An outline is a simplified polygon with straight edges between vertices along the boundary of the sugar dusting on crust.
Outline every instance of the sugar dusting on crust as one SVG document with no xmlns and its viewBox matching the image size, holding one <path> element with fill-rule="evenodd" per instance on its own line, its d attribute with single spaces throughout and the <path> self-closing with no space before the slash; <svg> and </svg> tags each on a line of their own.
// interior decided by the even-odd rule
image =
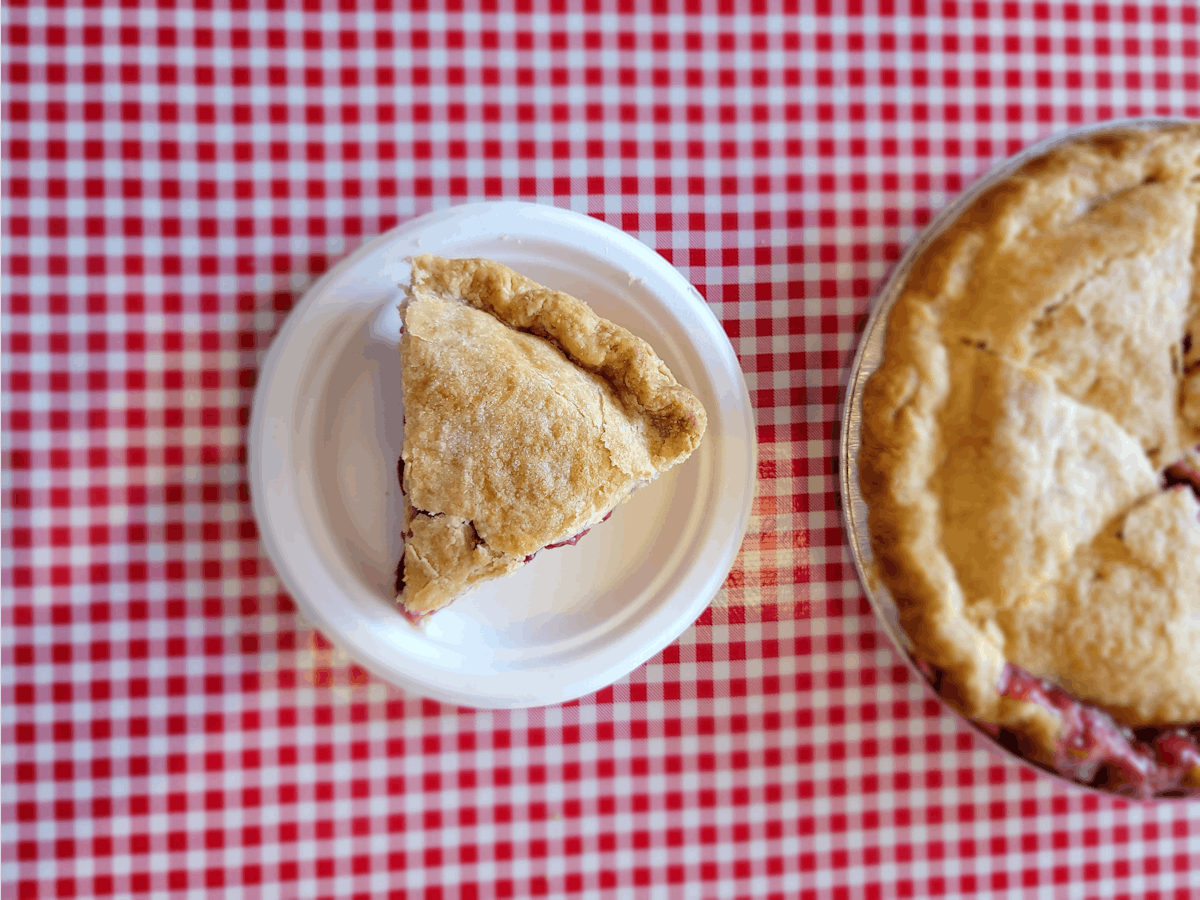
<svg viewBox="0 0 1200 900">
<path fill-rule="evenodd" d="M 696 398 L 678 383 L 646 343 L 596 315 L 582 301 L 544 288 L 488 260 L 447 260 L 424 256 L 414 259 L 409 298 L 402 307 L 405 325 L 401 345 L 406 413 L 404 477 L 408 500 L 426 514 L 413 516 L 404 557 L 404 587 L 398 599 L 414 614 L 439 609 L 475 585 L 515 570 L 542 547 L 564 542 L 601 521 L 636 488 L 689 456 L 703 435 L 706 414 Z"/>
<path fill-rule="evenodd" d="M 700 442 L 708 419 L 698 399 L 678 382 L 648 344 L 623 328 L 596 315 L 582 300 L 547 288 L 489 259 L 442 259 L 423 255 L 413 262 L 413 288 L 454 297 L 492 315 L 510 327 L 529 332 L 550 341 L 576 365 L 596 373 L 611 385 L 625 406 L 640 415 L 651 427 L 651 449 L 661 470 L 686 458 Z"/>
</svg>

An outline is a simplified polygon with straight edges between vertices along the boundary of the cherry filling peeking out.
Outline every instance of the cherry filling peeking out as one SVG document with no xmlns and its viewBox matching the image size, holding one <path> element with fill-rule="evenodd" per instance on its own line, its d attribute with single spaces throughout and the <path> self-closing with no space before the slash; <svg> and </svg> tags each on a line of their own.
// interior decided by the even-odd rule
<svg viewBox="0 0 1200 900">
<path fill-rule="evenodd" d="M 581 538 L 590 532 L 591 528 L 596 526 L 591 526 L 570 537 L 558 542 L 548 544 L 544 549 L 553 549 L 563 547 L 568 545 L 573 546 L 577 544 Z M 600 524 L 608 520 L 612 514 L 611 509 L 596 525 Z M 537 554 L 536 553 L 525 556 L 525 562 L 531 561 Z"/>
<path fill-rule="evenodd" d="M 1101 709 L 1081 701 L 1060 688 L 1010 663 L 1004 669 L 997 689 L 1002 696 L 1035 704 L 1053 712 L 1063 725 L 1054 758 L 1041 764 L 1076 782 L 1137 799 L 1147 799 L 1155 796 L 1200 794 L 1200 722 L 1133 729 L 1122 725 Z M 1200 471 L 1182 460 L 1164 471 L 1164 490 L 1192 489 L 1200 500 Z M 1035 754 L 1027 739 L 1009 729 L 979 721 L 978 725 L 1006 748 L 1033 761 Z M 919 659 L 918 666 L 937 690 L 941 674 Z"/>
<path fill-rule="evenodd" d="M 545 549 L 553 549 L 575 545 L 586 535 L 590 532 L 593 525 L 564 540 L 546 545 Z M 404 556 L 402 551 L 396 570 L 394 588 L 398 596 L 405 588 L 404 565 Z M 430 615 L 432 611 L 417 614 L 409 611 L 401 605 L 401 611 L 410 622 L 418 622 Z M 402 457 L 398 459 L 397 470 L 397 475 L 402 495 L 404 492 L 404 461 Z M 440 515 L 413 508 L 413 514 L 418 515 Z M 596 525 L 606 522 L 611 516 L 613 511 L 609 510 Z M 406 543 L 412 536 L 411 527 L 405 530 L 403 537 Z M 524 562 L 529 563 L 537 554 L 526 555 Z"/>
</svg>

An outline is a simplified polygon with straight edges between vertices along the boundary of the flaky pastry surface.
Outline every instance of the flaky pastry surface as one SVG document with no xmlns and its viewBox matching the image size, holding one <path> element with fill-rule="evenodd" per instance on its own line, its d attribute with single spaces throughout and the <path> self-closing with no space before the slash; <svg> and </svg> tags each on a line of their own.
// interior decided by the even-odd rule
<svg viewBox="0 0 1200 900">
<path fill-rule="evenodd" d="M 409 507 L 402 590 L 398 598 L 412 614 L 437 610 L 476 584 L 515 571 L 533 554 L 595 525 L 636 488 L 688 457 L 703 437 L 707 415 L 697 398 L 679 383 L 646 342 L 596 314 L 580 299 L 552 290 L 488 259 L 447 259 L 424 255 L 414 260 L 410 296 L 402 308 L 404 327 L 401 343 L 405 420 L 403 484 Z"/>
<path fill-rule="evenodd" d="M 1111 133 L 1059 146 L 983 195 L 922 255 L 889 317 L 882 363 L 865 386 L 860 478 L 878 571 L 895 598 L 917 654 L 943 673 L 946 696 L 972 718 L 1018 727 L 1049 747 L 1059 729 L 1052 713 L 997 693 L 1004 664 L 1012 662 L 1133 726 L 1200 721 L 1200 507 L 1187 489 L 1162 490 L 1161 472 L 1200 442 L 1200 247 L 1196 229 L 1200 198 L 1200 125 Z"/>
</svg>

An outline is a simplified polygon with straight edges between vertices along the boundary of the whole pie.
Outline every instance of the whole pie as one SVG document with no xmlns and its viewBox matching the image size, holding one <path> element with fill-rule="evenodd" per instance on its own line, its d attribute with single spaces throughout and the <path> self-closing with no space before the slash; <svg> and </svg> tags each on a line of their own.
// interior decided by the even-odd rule
<svg viewBox="0 0 1200 900">
<path fill-rule="evenodd" d="M 981 195 L 918 259 L 889 317 L 882 363 L 865 387 L 860 475 L 878 573 L 897 602 L 905 630 L 942 695 L 967 715 L 1003 734 L 1031 758 L 1079 780 L 1140 796 L 1200 790 L 1200 428 L 1200 124 L 1106 131 L 1055 147 Z"/>
<path fill-rule="evenodd" d="M 409 295 L 401 308 L 403 327 L 401 343 L 405 436 L 400 466 L 405 505 L 405 548 L 398 575 L 397 599 L 413 618 L 435 612 L 478 584 L 516 571 L 542 549 L 572 543 L 604 519 L 635 490 L 690 456 L 706 430 L 706 411 L 643 339 L 594 313 L 583 300 L 549 289 L 489 259 L 447 259 L 424 255 L 413 260 Z"/>
</svg>

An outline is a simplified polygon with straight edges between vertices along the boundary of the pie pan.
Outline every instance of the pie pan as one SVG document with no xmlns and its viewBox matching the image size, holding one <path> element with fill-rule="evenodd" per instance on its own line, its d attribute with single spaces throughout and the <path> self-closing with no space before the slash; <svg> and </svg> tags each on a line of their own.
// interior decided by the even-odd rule
<svg viewBox="0 0 1200 900">
<path fill-rule="evenodd" d="M 1118 793 L 1095 785 L 1085 785 L 1025 757 L 1003 731 L 996 733 L 964 716 L 934 690 L 931 674 L 913 657 L 914 645 L 902 627 L 900 612 L 892 595 L 876 572 L 867 520 L 868 510 L 859 485 L 859 454 L 862 437 L 862 407 L 864 386 L 881 364 L 886 327 L 890 311 L 902 295 L 913 268 L 925 252 L 978 198 L 1033 159 L 1058 146 L 1109 131 L 1158 127 L 1188 121 L 1183 119 L 1147 118 L 1108 121 L 1065 132 L 1032 145 L 994 167 L 958 196 L 914 238 L 872 298 L 869 315 L 850 369 L 841 419 L 840 476 L 842 518 L 859 578 L 881 627 L 912 671 L 931 688 L 942 704 L 972 728 L 991 748 L 1042 774 L 1047 774 L 1072 786 L 1112 795 Z M 1175 795 L 1164 795 L 1153 799 L 1178 799 Z"/>
<path fill-rule="evenodd" d="M 717 319 L 694 288 L 665 259 L 624 232 L 585 215 L 544 205 L 500 201 L 460 206 L 426 215 L 370 241 L 320 279 L 290 312 L 261 366 L 248 438 L 250 487 L 261 537 L 284 585 L 316 628 L 368 670 L 413 693 L 468 707 L 511 708 L 564 702 L 600 689 L 630 672 L 678 637 L 706 607 L 723 583 L 746 530 L 753 494 L 756 449 L 751 404 L 736 356 Z M 490 257 L 548 286 L 582 297 L 597 312 L 647 339 L 708 411 L 708 432 L 692 457 L 637 493 L 576 545 L 547 550 L 516 573 L 482 586 L 419 624 L 410 623 L 393 602 L 396 568 L 402 552 L 401 495 L 396 469 L 404 438 L 399 356 L 400 318 L 397 308 L 413 257 L 426 252 L 448 257 Z"/>
</svg>

